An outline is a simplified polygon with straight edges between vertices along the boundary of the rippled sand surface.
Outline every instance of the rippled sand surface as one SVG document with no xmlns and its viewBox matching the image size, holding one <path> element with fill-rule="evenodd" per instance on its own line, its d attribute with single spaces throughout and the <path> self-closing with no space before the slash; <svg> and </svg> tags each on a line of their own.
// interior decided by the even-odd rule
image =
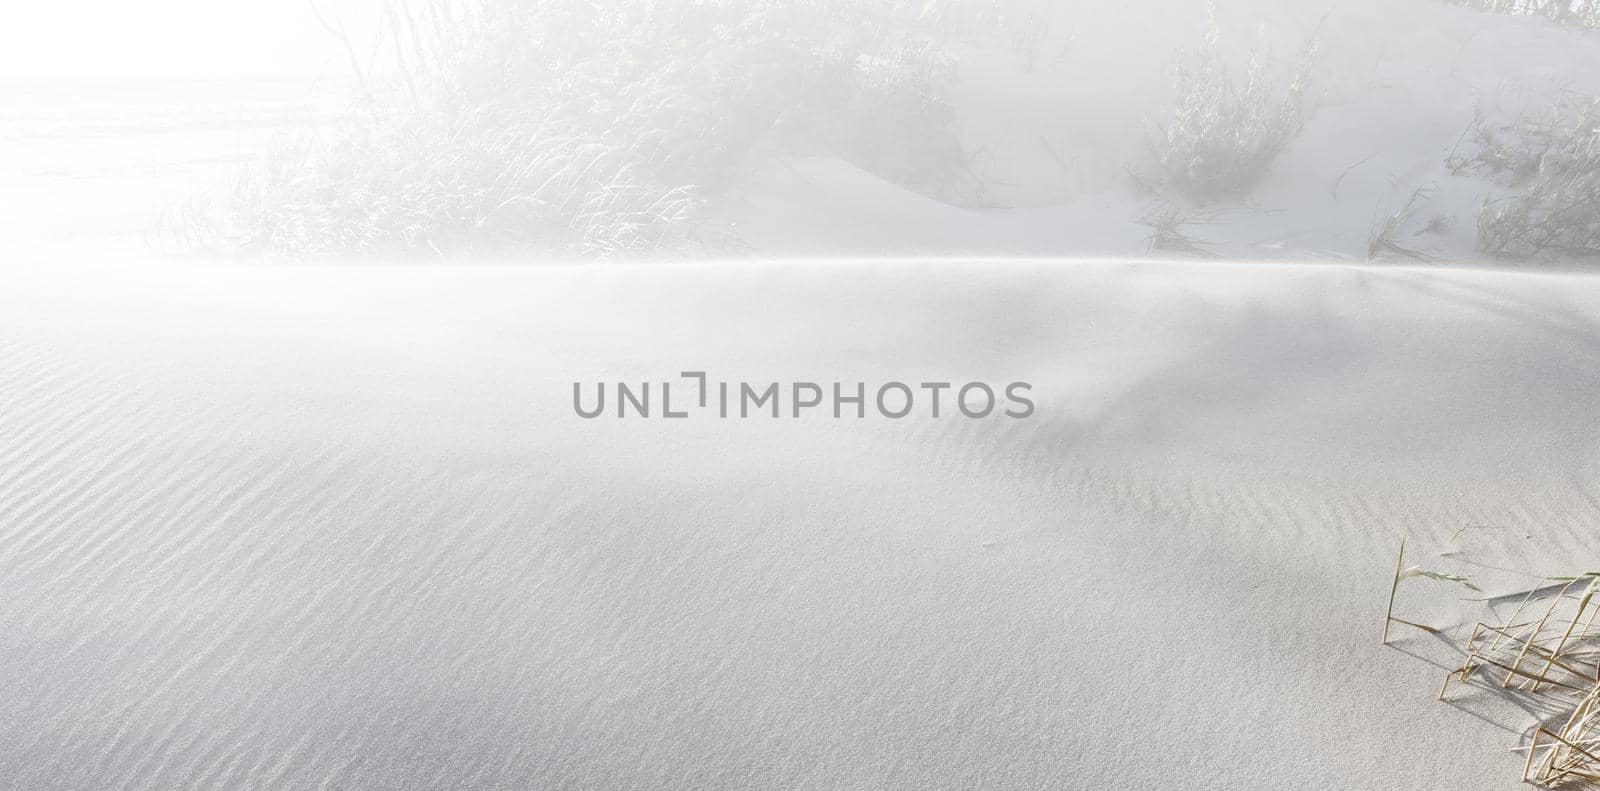
<svg viewBox="0 0 1600 791">
<path fill-rule="evenodd" d="M 1600 282 L 1588 277 L 1302 265 L 886 263 L 505 268 L 351 267 L 266 269 L 46 262 L 9 266 L 0 301 L 0 774 L 23 788 L 1056 787 L 1078 788 L 1515 787 L 1522 713 L 1470 696 L 1463 710 L 1431 701 L 1450 651 L 1440 638 L 1409 630 L 1389 649 L 1376 641 L 1396 543 L 1445 548 L 1464 523 L 1500 526 L 1477 562 L 1542 572 L 1594 566 L 1600 400 Z M 571 412 L 571 382 L 668 379 L 688 369 L 732 380 L 1031 380 L 1039 409 L 1031 419 L 581 420 Z M 1451 593 L 1418 588 L 1401 605 L 1445 628 L 1477 617 Z"/>
</svg>

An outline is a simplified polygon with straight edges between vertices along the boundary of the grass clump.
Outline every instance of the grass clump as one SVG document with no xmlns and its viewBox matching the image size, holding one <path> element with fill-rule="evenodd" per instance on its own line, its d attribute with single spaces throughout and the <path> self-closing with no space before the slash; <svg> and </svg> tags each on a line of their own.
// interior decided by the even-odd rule
<svg viewBox="0 0 1600 791">
<path fill-rule="evenodd" d="M 1512 260 L 1589 260 L 1600 258 L 1600 100 L 1587 100 L 1575 111 L 1521 119 L 1502 127 L 1478 132 L 1479 151 L 1471 160 L 1473 165 L 1497 179 L 1509 193 L 1486 202 L 1478 219 L 1478 244 L 1481 251 L 1493 257 Z"/>
<path fill-rule="evenodd" d="M 1432 257 L 1415 246 L 1415 239 L 1425 235 L 1443 233 L 1451 225 L 1451 220 L 1447 215 L 1435 214 L 1418 228 L 1415 220 L 1429 204 L 1433 191 L 1426 188 L 1418 188 L 1411 193 L 1405 204 L 1396 210 L 1375 218 L 1368 242 L 1367 259 L 1371 261 L 1390 259 L 1406 259 L 1416 261 L 1429 261 Z"/>
<path fill-rule="evenodd" d="M 1303 105 L 1316 48 L 1315 38 L 1307 47 L 1291 76 L 1281 83 L 1272 79 L 1276 64 L 1259 48 L 1252 52 L 1242 74 L 1224 59 L 1218 46 L 1219 34 L 1213 5 L 1203 44 L 1176 70 L 1176 103 L 1170 118 L 1162 125 L 1156 143 L 1159 186 L 1189 201 L 1202 203 L 1241 195 L 1260 181 L 1302 126 Z"/>
<path fill-rule="evenodd" d="M 785 155 L 836 156 L 926 195 L 955 203 L 974 203 L 980 197 L 946 92 L 955 75 L 945 33 L 963 20 L 955 1 L 859 3 L 846 0 L 713 0 L 665 7 L 637 0 L 602 6 L 571 0 L 397 0 L 386 8 L 384 52 L 394 65 L 387 75 L 361 74 L 362 99 L 338 128 L 319 136 L 280 144 L 234 194 L 223 221 L 233 246 L 282 256 L 443 254 L 508 251 L 603 257 L 692 249 L 713 243 L 696 226 L 705 201 L 764 158 Z"/>
<path fill-rule="evenodd" d="M 1146 253 L 1165 252 L 1201 258 L 1217 258 L 1211 244 L 1187 230 L 1190 225 L 1216 222 L 1214 212 L 1191 213 L 1169 203 L 1162 203 L 1148 209 L 1139 219 L 1139 223 L 1150 229 Z"/>
</svg>

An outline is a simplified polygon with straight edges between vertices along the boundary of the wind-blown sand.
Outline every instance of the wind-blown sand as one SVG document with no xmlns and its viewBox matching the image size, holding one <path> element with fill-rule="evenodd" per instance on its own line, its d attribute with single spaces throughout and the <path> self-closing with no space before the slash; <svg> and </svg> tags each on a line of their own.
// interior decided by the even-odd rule
<svg viewBox="0 0 1600 791">
<path fill-rule="evenodd" d="M 11 90 L 0 117 L 0 207 L 0 620 L 0 786 L 22 788 L 628 788 L 1517 789 L 1521 735 L 1551 708 L 1473 688 L 1433 701 L 1463 627 L 1487 616 L 1463 588 L 1416 579 L 1403 585 L 1396 614 L 1443 631 L 1396 627 L 1392 646 L 1378 645 L 1397 545 L 1407 537 L 1411 562 L 1471 576 L 1490 596 L 1600 566 L 1600 280 L 1596 276 L 1325 264 L 861 260 L 520 267 L 188 267 L 129 260 L 129 251 L 183 243 L 194 206 L 225 195 L 273 139 L 327 130 L 336 89 L 271 79 Z M 940 204 L 836 158 L 768 161 L 711 206 L 706 230 L 757 256 L 1136 255 L 1150 248 L 1150 140 L 1173 110 L 1171 67 L 1202 40 L 1203 3 L 1075 5 L 1026 59 L 1007 52 L 964 53 L 953 108 L 992 205 L 974 210 Z M 1421 255 L 1473 260 L 1479 208 L 1508 189 L 1493 174 L 1451 165 L 1476 117 L 1493 130 L 1600 91 L 1600 39 L 1552 25 L 1421 1 L 1233 2 L 1220 11 L 1224 47 L 1290 68 L 1315 31 L 1321 43 L 1303 128 L 1245 202 L 1198 214 L 1186 230 L 1217 256 L 1366 259 L 1382 222 L 1422 194 L 1428 204 L 1396 239 Z M 903 419 L 581 420 L 571 410 L 571 383 L 664 381 L 687 369 L 727 381 L 1031 381 L 1038 412 L 1028 420 Z"/>
<path fill-rule="evenodd" d="M 1422 562 L 1476 574 L 1465 558 L 1427 558 L 1470 522 L 1493 526 L 1491 565 L 1549 573 L 1595 566 L 1600 400 L 1600 281 L 1591 277 L 1316 265 L 799 262 L 780 264 L 510 268 L 10 267 L 0 294 L 0 775 L 19 788 L 325 787 L 1516 788 L 1525 714 L 1474 691 L 1455 707 L 1432 701 L 1452 649 L 1445 638 L 1400 627 L 1393 647 L 1377 644 L 1396 544 L 1408 535 Z M 688 368 L 731 380 L 1031 380 L 1039 409 L 1031 420 L 580 420 L 570 409 L 572 381 L 667 379 Z M 1478 616 L 1451 587 L 1404 587 L 1400 614 L 1451 628 Z"/>
</svg>

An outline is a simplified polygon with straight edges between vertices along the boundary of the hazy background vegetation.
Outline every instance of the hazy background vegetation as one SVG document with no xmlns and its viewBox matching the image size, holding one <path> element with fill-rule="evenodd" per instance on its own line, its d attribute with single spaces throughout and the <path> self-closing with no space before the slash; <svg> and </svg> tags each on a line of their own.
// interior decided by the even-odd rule
<svg viewBox="0 0 1600 791">
<path fill-rule="evenodd" d="M 10 224 L 20 236 L 83 219 L 85 205 L 131 215 L 97 227 L 158 227 L 161 246 L 275 260 L 319 258 L 666 258 L 768 254 L 1163 256 L 1585 262 L 1600 256 L 1600 154 L 1593 107 L 1600 86 L 1600 40 L 1594 3 L 1475 0 L 1153 2 L 1073 5 L 1033 0 L 710 0 L 678 4 L 505 0 L 323 0 L 218 9 L 180 0 L 136 11 L 115 7 L 80 21 L 61 9 L 27 8 L 20 19 L 59 36 L 2 34 L 0 132 L 13 175 Z M 156 189 L 181 198 L 155 210 L 146 208 Z"/>
<path fill-rule="evenodd" d="M 535 2 L 528 0 L 477 0 L 470 2 L 396 2 L 386 5 L 379 30 L 367 48 L 350 39 L 332 6 L 322 15 L 329 32 L 345 43 L 361 89 L 357 104 L 335 135 L 287 141 L 243 184 L 230 207 L 238 242 L 249 248 L 289 254 L 451 252 L 516 249 L 585 254 L 642 253 L 717 242 L 697 235 L 694 221 L 703 202 L 760 159 L 787 154 L 841 157 L 910 190 L 958 205 L 980 203 L 983 190 L 957 129 L 947 91 L 955 78 L 955 45 L 1023 43 L 1048 23 L 1046 4 L 1034 0 L 988 3 L 941 0 L 923 3 L 772 0 L 756 3 L 719 0 L 690 4 Z"/>
</svg>

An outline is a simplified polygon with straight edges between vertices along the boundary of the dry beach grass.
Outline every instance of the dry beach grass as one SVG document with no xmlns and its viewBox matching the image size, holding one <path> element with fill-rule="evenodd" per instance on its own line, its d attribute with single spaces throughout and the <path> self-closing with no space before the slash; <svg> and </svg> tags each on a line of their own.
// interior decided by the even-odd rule
<svg viewBox="0 0 1600 791">
<path fill-rule="evenodd" d="M 716 247 L 695 229 L 700 204 L 764 156 L 816 153 L 842 157 L 913 190 L 968 204 L 980 197 L 944 91 L 951 80 L 950 44 L 978 35 L 1007 39 L 1028 28 L 1040 8 L 1024 0 L 987 8 L 981 3 L 711 2 L 669 9 L 628 2 L 601 10 L 587 4 L 481 0 L 464 3 L 390 3 L 393 71 L 363 76 L 363 101 L 331 136 L 283 145 L 239 190 L 225 216 L 235 243 L 280 255 L 529 252 L 600 257 L 671 254 L 693 244 Z"/>
</svg>

